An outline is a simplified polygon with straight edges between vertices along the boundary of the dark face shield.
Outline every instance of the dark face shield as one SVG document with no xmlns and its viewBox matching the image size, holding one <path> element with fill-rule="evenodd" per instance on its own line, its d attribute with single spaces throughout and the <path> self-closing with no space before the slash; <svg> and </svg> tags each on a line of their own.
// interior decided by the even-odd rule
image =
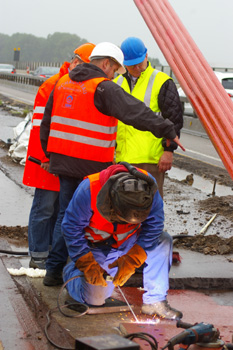
<svg viewBox="0 0 233 350">
<path fill-rule="evenodd" d="M 143 222 L 149 214 L 153 201 L 154 195 L 157 190 L 157 186 L 155 182 L 148 184 L 148 182 L 142 179 L 136 178 L 135 176 L 128 173 L 120 173 L 110 177 L 108 181 L 104 184 L 97 197 L 97 207 L 102 216 L 110 222 L 129 223 L 137 224 Z"/>
</svg>

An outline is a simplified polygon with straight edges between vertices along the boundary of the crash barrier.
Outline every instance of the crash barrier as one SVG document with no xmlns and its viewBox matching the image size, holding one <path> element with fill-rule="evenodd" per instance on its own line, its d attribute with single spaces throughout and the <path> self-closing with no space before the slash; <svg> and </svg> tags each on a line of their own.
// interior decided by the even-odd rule
<svg viewBox="0 0 233 350">
<path fill-rule="evenodd" d="M 31 93 L 36 93 L 38 89 L 46 79 L 47 78 L 33 76 L 26 74 L 16 74 L 4 73 L 0 73 L 0 84 L 5 86 L 24 91 L 33 92 Z"/>
<path fill-rule="evenodd" d="M 26 72 L 26 71 L 29 66 L 29 70 L 32 71 L 36 69 L 37 67 L 41 66 L 58 67 L 62 67 L 60 66 L 64 63 L 62 62 L 42 62 L 24 61 L 13 61 L 7 63 L 14 65 L 16 69 L 17 70 L 21 70 Z"/>
<path fill-rule="evenodd" d="M 142 15 L 157 43 L 185 93 L 191 102 L 208 135 L 216 149 L 230 175 L 233 179 L 233 117 L 233 103 L 223 87 L 182 23 L 173 9 L 167 0 L 150 0 L 134 0 L 135 3 Z"/>
<path fill-rule="evenodd" d="M 5 80 L 11 82 L 28 85 L 39 86 L 46 80 L 46 78 L 34 76 L 26 74 L 16 74 L 6 73 L 0 72 L 0 78 L 1 80 Z"/>
<path fill-rule="evenodd" d="M 37 67 L 42 66 L 57 67 L 61 67 L 63 63 L 64 62 L 41 62 L 25 61 L 20 62 L 22 61 L 17 62 L 14 61 L 10 62 L 6 62 L 15 66 L 17 71 L 21 71 L 26 73 L 26 72 L 29 67 L 29 71 L 34 71 Z M 174 74 L 170 66 L 168 65 L 158 65 L 153 67 L 159 70 L 164 72 L 173 78 Z M 212 67 L 213 70 L 221 72 L 233 72 L 233 68 L 229 67 Z"/>
</svg>

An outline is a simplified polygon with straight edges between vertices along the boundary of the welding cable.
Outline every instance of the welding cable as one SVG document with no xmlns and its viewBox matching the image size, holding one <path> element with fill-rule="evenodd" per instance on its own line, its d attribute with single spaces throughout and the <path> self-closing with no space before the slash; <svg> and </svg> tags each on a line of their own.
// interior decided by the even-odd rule
<svg viewBox="0 0 233 350">
<path fill-rule="evenodd" d="M 141 339 L 147 341 L 150 345 L 152 350 L 158 350 L 158 343 L 156 339 L 151 335 L 147 333 L 141 332 L 137 332 L 139 333 L 131 333 L 124 336 L 124 338 L 126 338 L 132 340 L 136 338 Z M 152 339 L 149 339 L 150 338 Z"/>
<path fill-rule="evenodd" d="M 78 278 L 82 277 L 84 276 L 74 276 L 66 281 L 62 286 L 58 295 L 57 300 L 57 308 L 64 316 L 74 318 L 80 317 L 84 315 L 88 312 L 89 308 L 87 304 L 81 303 L 76 302 L 74 303 L 66 304 L 61 307 L 59 301 L 63 291 L 66 286 L 69 282 Z M 78 305 L 84 307 L 84 311 L 80 313 L 75 316 L 64 313 L 64 311 L 62 311 L 62 308 L 71 308 L 71 306 L 76 306 Z"/>
<path fill-rule="evenodd" d="M 49 335 L 48 330 L 51 324 L 51 320 L 50 316 L 53 312 L 60 311 L 61 314 L 67 317 L 76 318 L 83 316 L 87 313 L 89 309 L 88 305 L 82 303 L 74 302 L 76 303 L 65 304 L 61 306 L 59 301 L 64 289 L 69 282 L 83 276 L 75 276 L 66 281 L 62 286 L 59 292 L 57 299 L 57 305 L 58 306 L 53 309 L 48 311 L 46 315 L 48 321 L 44 329 L 45 334 L 49 342 L 54 346 L 60 349 L 67 350 L 75 350 L 75 348 L 73 348 L 63 347 L 57 344 L 52 341 Z M 84 310 L 84 311 L 75 315 L 66 314 L 62 309 L 67 308 L 72 308 L 72 306 L 76 306 L 78 305 L 85 309 Z"/>
<path fill-rule="evenodd" d="M 65 350 L 75 350 L 75 347 L 70 348 L 68 347 L 64 347 L 59 345 L 52 341 L 50 337 L 49 338 L 48 329 L 51 324 L 51 320 L 50 315 L 58 309 L 56 308 L 53 309 L 48 311 L 46 315 L 48 321 L 46 325 L 45 324 L 45 329 L 44 329 L 46 337 L 51 344 L 57 348 Z"/>
</svg>

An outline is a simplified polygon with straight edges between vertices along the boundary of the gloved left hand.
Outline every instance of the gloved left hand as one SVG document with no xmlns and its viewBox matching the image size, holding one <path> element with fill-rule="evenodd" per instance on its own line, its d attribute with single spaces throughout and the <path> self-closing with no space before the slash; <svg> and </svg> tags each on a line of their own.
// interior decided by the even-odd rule
<svg viewBox="0 0 233 350">
<path fill-rule="evenodd" d="M 113 280 L 114 285 L 117 286 L 123 286 L 130 277 L 135 273 L 135 269 L 140 267 L 145 261 L 147 259 L 147 255 L 144 249 L 140 246 L 136 244 L 128 251 L 128 253 L 122 256 L 116 260 L 111 264 L 108 266 L 110 269 L 114 267 L 118 267 L 118 270 Z"/>
<path fill-rule="evenodd" d="M 88 253 L 81 257 L 76 261 L 75 265 L 78 269 L 84 273 L 84 277 L 87 283 L 95 285 L 107 287 L 107 284 L 103 276 L 105 272 L 105 271 L 98 263 L 95 259 L 92 253 L 93 252 L 88 252 Z"/>
</svg>

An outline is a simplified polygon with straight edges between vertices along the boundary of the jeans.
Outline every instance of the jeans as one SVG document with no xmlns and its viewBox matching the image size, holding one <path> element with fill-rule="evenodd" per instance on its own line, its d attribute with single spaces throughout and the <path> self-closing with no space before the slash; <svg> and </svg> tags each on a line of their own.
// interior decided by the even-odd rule
<svg viewBox="0 0 233 350">
<path fill-rule="evenodd" d="M 59 202 L 60 207 L 53 234 L 52 247 L 49 253 L 46 263 L 46 270 L 52 273 L 58 274 L 62 272 L 63 268 L 66 264 L 68 256 L 68 253 L 66 245 L 61 229 L 61 225 L 65 212 L 66 208 L 67 208 L 72 197 L 76 189 L 82 180 L 83 179 L 79 179 L 65 176 L 59 176 L 60 183 L 60 187 Z"/>
<path fill-rule="evenodd" d="M 167 294 L 169 287 L 169 273 L 172 262 L 172 238 L 167 232 L 163 232 L 160 237 L 158 245 L 152 247 L 147 252 L 147 258 L 143 272 L 143 284 L 145 291 L 143 295 L 143 303 L 148 304 L 152 304 L 158 301 L 162 301 L 166 299 Z M 92 285 L 86 282 L 81 271 L 77 269 L 74 262 L 70 262 L 65 267 L 63 271 L 63 280 L 65 282 L 72 277 L 78 277 L 67 283 L 66 287 L 71 297 L 79 302 L 91 305 L 103 305 L 106 299 L 110 297 L 114 289 L 114 284 L 111 282 L 107 282 L 108 286 L 106 287 Z M 109 269 L 108 265 L 123 255 L 127 253 L 136 242 L 137 234 L 135 234 L 127 240 L 117 249 L 111 247 L 105 246 L 90 248 L 95 258 L 95 259 L 105 271 L 113 277 L 116 273 L 118 268 Z"/>
<path fill-rule="evenodd" d="M 28 232 L 29 253 L 31 257 L 36 258 L 47 258 L 52 241 L 52 236 L 59 208 L 59 192 L 47 190 L 36 188 L 35 190 L 34 197 L 29 217 Z"/>
</svg>

